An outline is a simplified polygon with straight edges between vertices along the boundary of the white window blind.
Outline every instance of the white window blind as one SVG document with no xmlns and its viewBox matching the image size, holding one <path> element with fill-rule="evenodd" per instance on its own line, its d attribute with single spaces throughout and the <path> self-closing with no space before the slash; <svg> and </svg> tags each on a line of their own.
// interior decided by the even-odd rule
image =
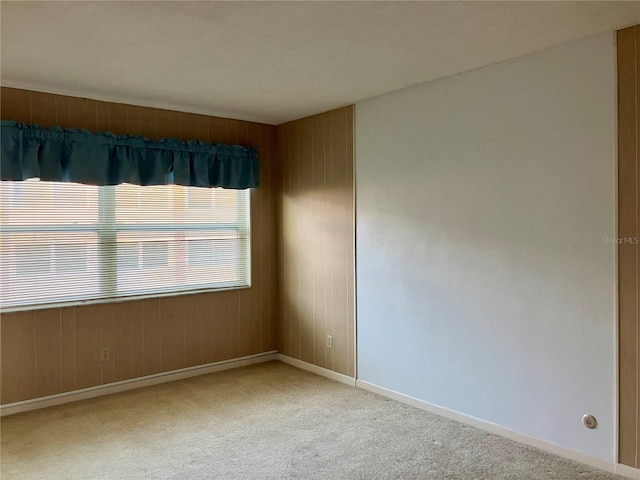
<svg viewBox="0 0 640 480">
<path fill-rule="evenodd" d="M 128 184 L 101 187 L 67 183 L 42 182 L 35 179 L 22 182 L 0 182 L 1 205 L 0 210 L 0 304 L 5 311 L 22 307 L 134 296 L 159 295 L 166 293 L 250 286 L 249 190 L 213 189 L 167 185 L 142 187 Z"/>
</svg>

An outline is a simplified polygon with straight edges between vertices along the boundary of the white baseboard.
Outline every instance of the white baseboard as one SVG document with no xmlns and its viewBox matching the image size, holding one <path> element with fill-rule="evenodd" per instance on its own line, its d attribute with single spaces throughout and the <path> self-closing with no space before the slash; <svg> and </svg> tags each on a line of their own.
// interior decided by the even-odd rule
<svg viewBox="0 0 640 480">
<path fill-rule="evenodd" d="M 388 389 L 370 383 L 362 380 L 356 380 L 357 387 L 412 406 L 446 418 L 452 419 L 490 433 L 510 439 L 520 443 L 534 447 L 552 454 L 612 473 L 616 473 L 631 479 L 640 480 L 640 470 L 614 463 L 544 441 L 540 439 L 516 432 L 499 425 L 467 415 Z"/>
<path fill-rule="evenodd" d="M 333 371 L 328 369 L 324 368 L 293 358 L 283 354 L 278 353 L 276 356 L 278 360 L 290 365 L 330 379 L 351 386 L 356 386 L 356 379 Z"/>
<path fill-rule="evenodd" d="M 621 464 L 617 464 L 615 469 L 615 473 L 619 475 L 627 478 L 636 480 L 640 480 L 640 469 L 638 469 Z"/>
<path fill-rule="evenodd" d="M 12 403 L 0 406 L 0 416 L 6 416 L 28 411 L 44 408 L 125 391 L 193 377 L 275 360 L 277 359 L 276 350 L 264 353 L 218 362 L 166 372 L 83 389 Z"/>
</svg>

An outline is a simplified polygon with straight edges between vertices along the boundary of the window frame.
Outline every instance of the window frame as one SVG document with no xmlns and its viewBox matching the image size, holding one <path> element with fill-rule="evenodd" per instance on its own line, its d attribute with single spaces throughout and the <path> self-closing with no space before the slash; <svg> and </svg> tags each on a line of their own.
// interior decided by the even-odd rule
<svg viewBox="0 0 640 480">
<path fill-rule="evenodd" d="M 29 225 L 0 225 L 0 242 L 5 234 L 20 233 L 42 233 L 51 232 L 60 233 L 89 232 L 97 234 L 98 262 L 98 278 L 100 297 L 94 298 L 67 300 L 10 306 L 0 305 L 0 313 L 6 313 L 99 304 L 116 303 L 129 301 L 226 291 L 250 289 L 252 285 L 252 257 L 251 202 L 251 189 L 237 190 L 246 194 L 246 204 L 243 209 L 243 202 L 238 202 L 237 206 L 239 223 L 194 223 L 182 224 L 170 223 L 146 224 L 120 223 L 116 222 L 116 185 L 98 186 L 98 220 L 96 224 L 68 225 L 35 224 Z M 133 231 L 166 232 L 171 230 L 188 232 L 224 230 L 235 230 L 241 238 L 246 238 L 246 284 L 236 285 L 224 285 L 228 282 L 218 282 L 219 286 L 189 287 L 175 290 L 161 287 L 156 291 L 146 291 L 141 293 L 119 294 L 117 289 L 118 273 L 117 236 L 120 232 Z M 55 268 L 55 249 L 52 244 L 50 254 L 50 269 Z M 141 262 L 141 250 L 138 245 L 138 261 Z M 243 255 L 238 255 L 238 264 L 242 261 Z M 184 265 L 189 266 L 188 257 Z M 14 208 L 13 198 L 10 208 Z"/>
</svg>

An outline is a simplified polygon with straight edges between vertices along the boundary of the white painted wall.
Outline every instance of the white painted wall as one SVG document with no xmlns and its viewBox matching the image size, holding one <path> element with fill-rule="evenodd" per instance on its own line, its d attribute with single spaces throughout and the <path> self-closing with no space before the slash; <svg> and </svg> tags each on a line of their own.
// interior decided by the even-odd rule
<svg viewBox="0 0 640 480">
<path fill-rule="evenodd" d="M 615 51 L 613 34 L 607 34 L 357 103 L 356 110 L 358 374 L 359 379 L 608 461 L 614 461 L 616 440 L 615 247 L 603 244 L 603 237 L 615 236 Z M 595 414 L 601 424 L 595 431 L 587 430 L 580 421 L 584 413 Z"/>
</svg>

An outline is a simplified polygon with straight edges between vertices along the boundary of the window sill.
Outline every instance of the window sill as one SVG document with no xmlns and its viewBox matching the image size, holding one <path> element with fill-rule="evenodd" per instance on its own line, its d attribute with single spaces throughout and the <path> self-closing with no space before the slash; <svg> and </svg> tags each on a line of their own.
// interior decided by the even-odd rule
<svg viewBox="0 0 640 480">
<path fill-rule="evenodd" d="M 160 298 L 191 295 L 238 290 L 243 290 L 250 289 L 252 285 L 243 285 L 243 286 L 216 288 L 208 288 L 193 290 L 145 294 L 118 297 L 99 299 L 82 300 L 34 305 L 29 305 L 0 308 L 0 314 L 5 314 L 15 312 L 21 312 L 60 308 L 106 304 Z"/>
</svg>

